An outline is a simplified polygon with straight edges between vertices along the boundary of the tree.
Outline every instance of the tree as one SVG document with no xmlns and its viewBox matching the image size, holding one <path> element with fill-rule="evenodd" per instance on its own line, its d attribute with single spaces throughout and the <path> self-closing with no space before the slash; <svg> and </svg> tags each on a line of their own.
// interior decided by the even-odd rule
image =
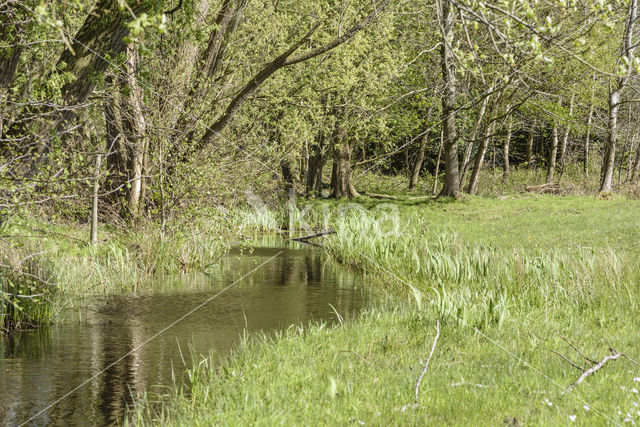
<svg viewBox="0 0 640 427">
<path fill-rule="evenodd" d="M 558 136 L 558 128 L 556 123 L 554 123 L 552 128 L 551 135 L 551 144 L 547 169 L 546 183 L 549 184 L 554 182 L 555 176 L 556 162 L 558 150 L 559 143 Z"/>
<path fill-rule="evenodd" d="M 512 136 L 513 122 L 513 116 L 510 114 L 511 106 L 509 103 L 506 108 L 507 120 L 507 132 L 506 136 L 504 140 L 503 149 L 503 162 L 504 176 L 504 180 L 508 180 L 510 173 L 510 158 L 509 160 L 510 152 L 510 144 Z"/>
<path fill-rule="evenodd" d="M 198 151 L 211 143 L 217 134 L 221 132 L 241 107 L 258 88 L 277 71 L 283 68 L 309 60 L 332 50 L 354 37 L 360 31 L 376 19 L 379 13 L 383 11 L 389 4 L 389 0 L 385 0 L 369 14 L 342 34 L 325 44 L 298 55 L 294 55 L 304 44 L 310 41 L 312 36 L 321 25 L 316 23 L 304 36 L 294 43 L 286 50 L 271 61 L 264 65 L 261 70 L 256 73 L 230 101 L 223 114 L 216 119 L 206 130 L 203 135 L 193 146 L 192 151 Z"/>
<path fill-rule="evenodd" d="M 635 66 L 634 53 L 637 38 L 636 29 L 638 14 L 638 4 L 637 0 L 630 0 L 629 3 L 625 26 L 625 30 L 622 42 L 621 53 L 617 63 L 619 75 L 610 83 L 609 90 L 609 111 L 607 129 L 607 137 L 605 149 L 605 153 L 602 166 L 602 179 L 600 189 L 600 193 L 607 193 L 611 191 L 614 166 L 615 162 L 618 126 L 618 116 L 621 103 L 621 94 L 627 85 L 631 76 L 633 75 Z"/>
<path fill-rule="evenodd" d="M 157 9 L 160 2 L 152 0 L 139 0 L 130 2 L 126 8 L 118 0 L 100 0 L 90 11 L 81 27 L 67 43 L 56 64 L 54 73 L 64 77 L 65 81 L 60 89 L 63 106 L 55 111 L 51 105 L 39 106 L 38 110 L 29 109 L 23 113 L 21 117 L 9 126 L 5 138 L 17 139 L 30 135 L 29 124 L 34 114 L 50 117 L 42 125 L 37 134 L 44 137 L 44 142 L 37 144 L 37 156 L 40 157 L 50 150 L 50 138 L 52 133 L 62 133 L 67 124 L 76 114 L 77 108 L 86 102 L 98 83 L 98 76 L 106 70 L 109 65 L 108 57 L 116 56 L 124 50 L 126 45 L 124 39 L 130 31 L 130 23 L 135 22 L 140 26 L 142 21 L 137 16 Z M 40 13 L 39 17 L 47 18 Z"/>
<path fill-rule="evenodd" d="M 457 197 L 459 189 L 459 178 L 458 155 L 455 106 L 457 94 L 454 59 L 452 50 L 454 14 L 449 0 L 439 0 L 439 18 L 442 35 L 441 56 L 441 63 L 444 88 L 442 99 L 442 115 L 443 143 L 445 158 L 445 173 L 444 184 L 439 196 Z"/>
</svg>

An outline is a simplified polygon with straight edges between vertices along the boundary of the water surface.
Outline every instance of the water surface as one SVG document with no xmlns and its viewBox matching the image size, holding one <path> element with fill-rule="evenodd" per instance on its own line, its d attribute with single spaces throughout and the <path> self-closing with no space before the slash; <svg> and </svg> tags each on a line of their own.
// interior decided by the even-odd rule
<svg viewBox="0 0 640 427">
<path fill-rule="evenodd" d="M 279 330 L 290 325 L 318 320 L 335 321 L 337 312 L 344 316 L 358 312 L 368 299 L 358 276 L 324 259 L 318 248 L 273 239 L 249 250 L 235 249 L 206 275 L 199 274 L 163 280 L 154 290 L 136 295 L 94 299 L 81 311 L 82 321 L 78 323 L 78 312 L 67 313 L 68 320 L 59 325 L 0 339 L 0 425 L 18 425 L 102 370 L 209 298 L 281 251 L 280 255 L 186 318 L 106 371 L 37 418 L 32 425 L 99 425 L 121 423 L 126 406 L 134 395 L 148 391 L 162 392 L 161 387 L 182 380 L 186 366 L 191 366 L 192 352 L 199 358 L 213 352 L 215 359 L 226 356 L 246 332 Z"/>
</svg>

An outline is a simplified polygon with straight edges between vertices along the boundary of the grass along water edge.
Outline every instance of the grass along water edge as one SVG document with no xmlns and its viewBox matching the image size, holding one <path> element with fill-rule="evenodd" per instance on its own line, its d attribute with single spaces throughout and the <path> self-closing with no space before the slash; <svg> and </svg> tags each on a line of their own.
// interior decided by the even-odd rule
<svg viewBox="0 0 640 427">
<path fill-rule="evenodd" d="M 450 204 L 400 207 L 400 233 L 390 233 L 377 213 L 342 215 L 333 222 L 338 234 L 323 240 L 329 256 L 343 264 L 362 271 L 372 287 L 384 289 L 383 300 L 360 317 L 333 328 L 322 324 L 291 328 L 277 337 L 252 336 L 232 356 L 216 365 L 210 358 L 191 373 L 191 380 L 153 405 L 150 395 L 131 412 L 129 422 L 142 425 L 158 423 L 172 425 L 229 423 L 246 424 L 341 424 L 358 422 L 380 424 L 517 424 L 554 425 L 572 423 L 603 425 L 638 417 L 640 369 L 624 359 L 609 364 L 570 393 L 567 389 L 581 373 L 559 356 L 557 352 L 583 366 L 586 362 L 565 342 L 564 337 L 596 361 L 602 359 L 612 347 L 640 360 L 639 336 L 634 324 L 637 316 L 640 279 L 637 266 L 638 250 L 635 242 L 617 239 L 617 233 L 630 225 L 637 234 L 637 224 L 611 222 L 611 217 L 637 218 L 637 202 L 629 200 L 612 201 L 545 197 L 526 200 L 491 200 L 476 198 Z M 419 394 L 418 405 L 413 405 L 414 386 L 433 341 L 435 320 L 441 320 L 441 336 Z M 579 211 L 559 235 L 552 214 L 545 223 L 538 221 L 540 211 L 561 211 L 568 205 Z M 492 244 L 486 240 L 486 226 L 507 212 L 501 227 L 515 230 L 510 236 L 501 236 Z M 489 221 L 467 223 L 467 212 Z M 611 239 L 601 241 L 599 235 L 614 232 Z M 582 229 L 587 218 L 594 229 Z M 602 211 L 615 206 L 616 212 Z M 527 235 L 535 227 L 537 235 Z"/>
</svg>

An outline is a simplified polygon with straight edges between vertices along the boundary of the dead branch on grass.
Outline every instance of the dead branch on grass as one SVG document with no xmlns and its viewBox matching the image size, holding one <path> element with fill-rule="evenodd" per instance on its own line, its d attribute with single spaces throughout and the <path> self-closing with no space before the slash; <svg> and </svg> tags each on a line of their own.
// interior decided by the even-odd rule
<svg viewBox="0 0 640 427">
<path fill-rule="evenodd" d="M 572 389 L 581 383 L 587 378 L 603 367 L 604 367 L 606 363 L 613 360 L 616 360 L 623 355 L 617 352 L 610 347 L 611 354 L 605 357 L 599 362 L 593 366 L 589 369 L 584 371 L 582 375 L 569 387 L 570 391 Z"/>
<path fill-rule="evenodd" d="M 419 388 L 423 378 L 426 373 L 428 369 L 429 363 L 434 353 L 435 349 L 440 333 L 440 329 L 439 320 L 437 320 L 436 325 L 436 335 L 433 342 L 429 355 L 425 363 L 424 369 L 422 371 L 417 381 L 415 388 L 415 404 L 417 404 L 418 400 Z"/>
</svg>

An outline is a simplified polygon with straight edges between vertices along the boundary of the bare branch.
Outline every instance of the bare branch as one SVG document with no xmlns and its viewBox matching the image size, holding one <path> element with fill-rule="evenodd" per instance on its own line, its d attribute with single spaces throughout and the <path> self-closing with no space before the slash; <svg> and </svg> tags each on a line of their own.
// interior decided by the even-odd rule
<svg viewBox="0 0 640 427">
<path fill-rule="evenodd" d="M 579 355 L 592 364 L 596 364 L 599 363 L 585 355 L 572 343 L 566 338 L 560 334 L 558 334 L 560 337 L 562 339 L 578 353 Z"/>
<path fill-rule="evenodd" d="M 584 373 L 584 369 L 573 362 L 565 356 L 562 354 L 554 350 L 551 350 L 551 352 L 557 355 L 563 359 L 570 364 L 570 365 L 579 370 Z"/>
<path fill-rule="evenodd" d="M 435 348 L 440 334 L 440 327 L 439 320 L 437 320 L 436 325 L 436 335 L 433 342 L 430 353 L 427 360 L 426 360 L 424 368 L 421 373 L 417 381 L 415 388 L 415 404 L 417 404 L 418 400 L 419 388 L 423 378 L 426 373 L 428 369 L 429 363 L 434 353 Z"/>
<path fill-rule="evenodd" d="M 608 361 L 616 360 L 623 355 L 617 352 L 611 348 L 612 354 L 605 357 L 602 360 L 592 367 L 584 372 L 569 388 L 572 389 L 581 383 L 587 378 L 603 367 Z"/>
</svg>

